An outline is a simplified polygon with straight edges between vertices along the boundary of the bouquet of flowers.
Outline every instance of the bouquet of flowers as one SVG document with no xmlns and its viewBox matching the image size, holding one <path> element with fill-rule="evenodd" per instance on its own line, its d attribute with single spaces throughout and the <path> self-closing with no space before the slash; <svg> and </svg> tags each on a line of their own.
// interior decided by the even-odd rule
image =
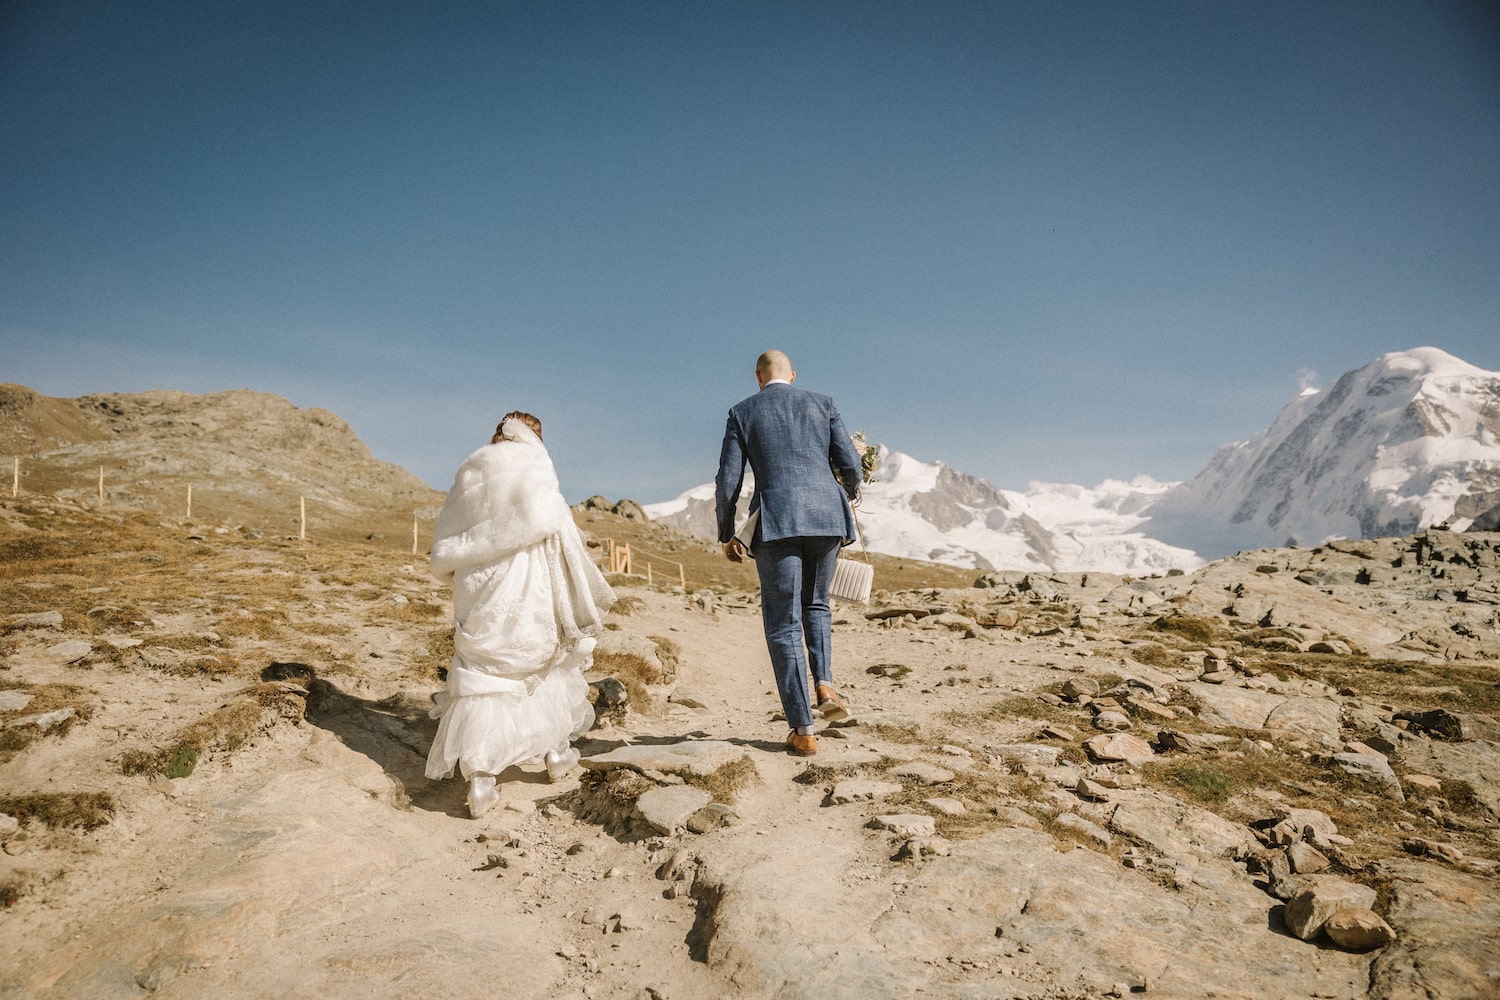
<svg viewBox="0 0 1500 1000">
<path fill-rule="evenodd" d="M 868 443 L 862 429 L 851 434 L 851 440 L 860 456 L 862 475 L 862 483 L 869 484 L 875 481 L 874 473 L 878 466 L 878 447 Z"/>
</svg>

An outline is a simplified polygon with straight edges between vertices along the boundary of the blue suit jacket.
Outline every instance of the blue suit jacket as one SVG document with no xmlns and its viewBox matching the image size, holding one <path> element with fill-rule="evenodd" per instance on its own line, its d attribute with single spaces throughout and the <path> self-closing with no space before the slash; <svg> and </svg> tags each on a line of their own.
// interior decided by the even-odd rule
<svg viewBox="0 0 1500 1000">
<path fill-rule="evenodd" d="M 760 510 L 759 533 L 762 541 L 811 536 L 838 537 L 851 542 L 855 537 L 855 524 L 848 500 L 857 495 L 861 478 L 861 461 L 830 397 L 776 382 L 735 405 L 729 412 L 716 480 L 716 516 L 720 543 L 733 539 L 737 501 L 747 460 L 753 472 L 755 484 L 749 510 Z M 835 479 L 835 468 L 845 485 Z"/>
</svg>

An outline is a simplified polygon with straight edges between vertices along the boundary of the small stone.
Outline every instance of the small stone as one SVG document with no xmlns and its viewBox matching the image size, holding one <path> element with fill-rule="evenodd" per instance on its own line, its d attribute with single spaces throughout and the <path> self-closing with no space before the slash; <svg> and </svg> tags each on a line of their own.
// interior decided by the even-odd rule
<svg viewBox="0 0 1500 1000">
<path fill-rule="evenodd" d="M 925 804 L 937 811 L 946 815 L 953 816 L 963 815 L 968 811 L 963 803 L 957 799 L 945 797 L 936 797 L 923 800 Z"/>
<path fill-rule="evenodd" d="M 17 834 L 20 828 L 19 820 L 10 814 L 0 813 L 0 840 L 7 840 Z"/>
<path fill-rule="evenodd" d="M 1144 698 L 1130 697 L 1125 700 L 1125 706 L 1130 714 L 1159 722 L 1167 722 L 1174 721 L 1177 717 L 1177 711 L 1170 706 L 1160 704 Z"/>
<path fill-rule="evenodd" d="M 92 650 L 92 644 L 84 640 L 69 640 L 50 647 L 45 651 L 48 656 L 64 663 L 74 663 L 88 655 Z"/>
<path fill-rule="evenodd" d="M 932 817 L 913 814 L 892 814 L 873 817 L 869 822 L 870 827 L 912 837 L 929 837 L 935 835 L 935 823 Z"/>
<path fill-rule="evenodd" d="M 594 705 L 604 708 L 610 708 L 628 704 L 629 694 L 624 684 L 616 678 L 607 677 L 595 682 L 592 686 L 595 690 Z"/>
<path fill-rule="evenodd" d="M 1350 951 L 1365 951 L 1389 945 L 1396 940 L 1395 931 L 1378 915 L 1366 908 L 1346 907 L 1336 911 L 1329 916 L 1323 927 L 1324 932 L 1337 945 Z"/>
<path fill-rule="evenodd" d="M 643 820 L 657 832 L 669 835 L 683 828 L 691 817 L 711 801 L 711 794 L 702 789 L 683 784 L 653 788 L 641 794 L 636 802 L 636 811 Z"/>
<path fill-rule="evenodd" d="M 0 711 L 18 711 L 25 708 L 34 698 L 32 694 L 19 690 L 9 689 L 0 691 Z"/>
<path fill-rule="evenodd" d="M 1105 789 L 1130 790 L 1140 788 L 1144 782 L 1140 775 L 1129 772 L 1120 773 L 1106 772 L 1097 775 L 1092 779 L 1093 783 Z"/>
<path fill-rule="evenodd" d="M 1387 797 L 1399 802 L 1405 802 L 1405 797 L 1400 784 L 1385 757 L 1376 754 L 1340 753 L 1332 756 L 1331 763 L 1351 776 L 1376 787 Z"/>
<path fill-rule="evenodd" d="M 1132 725 L 1128 717 L 1122 712 L 1110 710 L 1101 712 L 1093 718 L 1093 728 L 1106 732 L 1121 732 L 1130 729 Z"/>
<path fill-rule="evenodd" d="M 1076 699 L 1083 695 L 1091 697 L 1099 694 L 1100 686 L 1096 680 L 1084 676 L 1070 679 L 1063 684 L 1061 691 L 1064 696 L 1071 699 Z"/>
<path fill-rule="evenodd" d="M 691 816 L 685 825 L 688 830 L 696 834 L 704 834 L 728 825 L 732 825 L 738 818 L 738 813 L 730 806 L 724 803 L 710 802 Z"/>
<path fill-rule="evenodd" d="M 1080 778 L 1075 787 L 1075 792 L 1082 798 L 1094 801 L 1107 801 L 1109 797 L 1109 792 L 1104 786 L 1087 778 Z"/>
<path fill-rule="evenodd" d="M 7 631 L 12 630 L 32 628 L 48 628 L 61 626 L 63 622 L 63 615 L 56 610 L 43 612 L 15 614 L 6 617 L 4 624 Z"/>
<path fill-rule="evenodd" d="M 44 713 L 17 718 L 5 723 L 1 728 L 10 728 L 30 725 L 35 726 L 45 732 L 62 725 L 77 716 L 77 709 L 69 706 Z"/>
<path fill-rule="evenodd" d="M 1299 874 L 1311 874 L 1327 869 L 1331 863 L 1329 859 L 1314 847 L 1304 841 L 1291 844 L 1286 849 L 1287 856 L 1292 872 Z"/>
<path fill-rule="evenodd" d="M 1349 907 L 1367 909 L 1374 904 L 1376 897 L 1374 889 L 1331 876 L 1314 875 L 1287 901 L 1284 917 L 1288 929 L 1301 940 L 1312 940 L 1317 936 L 1331 915 L 1339 910 Z"/>
<path fill-rule="evenodd" d="M 1102 762 L 1122 761 L 1134 764 L 1148 761 L 1156 756 L 1149 743 L 1126 732 L 1092 737 L 1083 744 L 1090 757 Z"/>
<path fill-rule="evenodd" d="M 1043 827 L 1041 821 L 1029 813 L 1017 807 L 1008 805 L 998 805 L 991 808 L 991 811 L 999 821 L 1009 826 L 1034 830 L 1039 830 Z"/>
<path fill-rule="evenodd" d="M 1079 735 L 1078 731 L 1069 726 L 1059 723 L 1052 723 L 1043 727 L 1039 734 L 1039 738 L 1057 739 L 1071 741 L 1078 739 Z"/>
<path fill-rule="evenodd" d="M 1031 766 L 1049 767 L 1056 764 L 1060 754 L 1059 748 L 1040 744 L 1008 744 L 991 748 L 991 752 L 1003 762 Z M 1065 737 L 1069 739 L 1076 738 L 1076 736 Z"/>
</svg>

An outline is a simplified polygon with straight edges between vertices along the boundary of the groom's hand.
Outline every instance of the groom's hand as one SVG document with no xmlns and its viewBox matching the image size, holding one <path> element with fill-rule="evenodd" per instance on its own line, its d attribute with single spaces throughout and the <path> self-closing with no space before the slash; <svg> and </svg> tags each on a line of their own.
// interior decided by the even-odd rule
<svg viewBox="0 0 1500 1000">
<path fill-rule="evenodd" d="M 743 548 L 738 540 L 732 540 L 722 545 L 725 557 L 732 563 L 741 563 L 743 560 Z"/>
</svg>

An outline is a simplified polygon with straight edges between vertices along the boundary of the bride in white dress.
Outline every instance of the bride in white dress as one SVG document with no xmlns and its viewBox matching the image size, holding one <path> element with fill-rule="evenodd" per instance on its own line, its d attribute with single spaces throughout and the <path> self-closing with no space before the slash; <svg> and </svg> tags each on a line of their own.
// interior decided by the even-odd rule
<svg viewBox="0 0 1500 1000">
<path fill-rule="evenodd" d="M 494 777 L 513 764 L 542 760 L 552 781 L 567 773 L 579 760 L 570 742 L 592 727 L 594 716 L 583 674 L 591 666 L 595 637 L 615 596 L 591 558 L 559 488 L 555 470 L 541 438 L 541 423 L 533 416 L 518 411 L 505 415 L 491 443 L 475 451 L 461 466 L 437 522 L 430 564 L 435 577 L 451 583 L 455 618 L 454 655 L 444 691 L 437 693 L 431 716 L 440 720 L 424 773 L 433 780 L 450 776 L 455 765 L 469 782 L 468 806 L 476 818 L 499 800 Z"/>
</svg>

